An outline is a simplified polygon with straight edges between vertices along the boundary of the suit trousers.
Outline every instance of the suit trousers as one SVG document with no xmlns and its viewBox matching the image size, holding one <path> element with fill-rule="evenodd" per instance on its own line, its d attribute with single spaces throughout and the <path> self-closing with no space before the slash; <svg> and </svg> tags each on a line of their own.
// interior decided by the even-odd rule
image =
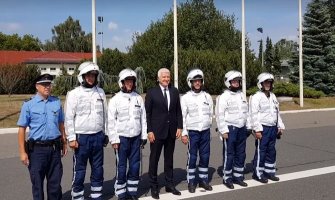
<svg viewBox="0 0 335 200">
<path fill-rule="evenodd" d="M 171 187 L 175 186 L 174 185 L 173 180 L 173 157 L 175 146 L 175 138 L 172 138 L 169 133 L 169 136 L 165 139 L 156 139 L 153 144 L 152 142 L 150 145 L 150 149 L 149 168 L 149 176 L 151 188 L 156 190 L 158 189 L 157 172 L 158 164 L 161 152 L 163 147 L 164 147 L 164 171 L 166 183 L 166 186 Z"/>
</svg>

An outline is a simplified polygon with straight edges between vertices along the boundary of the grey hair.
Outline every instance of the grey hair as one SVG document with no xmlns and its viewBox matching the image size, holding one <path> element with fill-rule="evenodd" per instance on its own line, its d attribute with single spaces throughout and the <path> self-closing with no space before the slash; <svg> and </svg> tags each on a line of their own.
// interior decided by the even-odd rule
<svg viewBox="0 0 335 200">
<path fill-rule="evenodd" d="M 157 74 L 158 79 L 162 73 L 170 73 L 170 70 L 166 68 L 160 68 Z"/>
</svg>

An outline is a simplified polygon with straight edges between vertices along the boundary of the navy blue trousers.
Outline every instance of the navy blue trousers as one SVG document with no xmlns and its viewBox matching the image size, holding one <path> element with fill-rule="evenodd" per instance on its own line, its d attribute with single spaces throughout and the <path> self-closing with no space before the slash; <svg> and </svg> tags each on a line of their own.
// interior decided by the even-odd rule
<svg viewBox="0 0 335 200">
<path fill-rule="evenodd" d="M 274 176 L 276 171 L 276 150 L 275 148 L 277 132 L 278 132 L 278 128 L 275 126 L 263 126 L 262 138 L 260 140 L 256 140 L 255 143 L 256 148 L 254 157 L 253 162 L 253 169 L 254 173 L 253 175 L 259 179 L 268 177 L 269 176 Z"/>
<path fill-rule="evenodd" d="M 205 130 L 201 131 L 197 131 L 189 130 L 188 136 L 189 135 L 188 155 L 187 172 L 187 179 L 189 184 L 191 184 L 195 185 L 196 183 L 196 165 L 198 154 L 199 151 L 199 160 L 198 171 L 200 180 L 206 183 L 208 183 L 208 167 L 210 155 L 210 129 Z"/>
<path fill-rule="evenodd" d="M 223 178 L 225 183 L 230 182 L 234 180 L 239 181 L 243 181 L 244 179 L 244 166 L 246 157 L 246 153 L 245 151 L 246 147 L 247 131 L 245 126 L 241 128 L 236 127 L 232 126 L 228 126 L 229 131 L 228 135 L 228 139 L 224 139 L 223 142 Z"/>
<path fill-rule="evenodd" d="M 103 131 L 95 134 L 79 134 L 77 140 L 79 144 L 79 148 L 76 149 L 73 157 L 74 169 L 71 195 L 72 195 L 73 199 L 84 199 L 84 183 L 87 165 L 87 161 L 89 161 L 91 168 L 91 174 L 90 178 L 91 186 L 91 193 L 90 195 L 91 199 L 102 199 L 102 193 L 103 179 L 104 181 L 103 175 L 104 171 L 103 169 L 104 151 L 103 147 L 104 137 Z"/>
<path fill-rule="evenodd" d="M 140 157 L 140 147 L 141 141 L 140 139 L 141 135 L 133 137 L 126 137 L 120 136 L 120 144 L 119 148 L 116 152 L 117 164 L 117 171 L 116 180 L 114 188 L 115 188 L 115 193 L 119 198 L 123 198 L 127 196 L 127 194 L 131 196 L 137 196 L 137 190 L 139 182 Z M 128 173 L 127 172 L 127 161 L 129 162 Z"/>
<path fill-rule="evenodd" d="M 44 193 L 43 189 L 44 181 L 45 177 L 47 181 L 47 200 L 58 200 L 62 199 L 62 192 L 61 181 L 63 173 L 63 168 L 61 160 L 61 153 L 60 149 L 54 149 L 54 146 L 39 146 L 35 145 L 32 152 L 29 153 L 29 165 L 28 167 L 32 184 L 32 191 L 34 200 L 44 200 Z"/>
</svg>

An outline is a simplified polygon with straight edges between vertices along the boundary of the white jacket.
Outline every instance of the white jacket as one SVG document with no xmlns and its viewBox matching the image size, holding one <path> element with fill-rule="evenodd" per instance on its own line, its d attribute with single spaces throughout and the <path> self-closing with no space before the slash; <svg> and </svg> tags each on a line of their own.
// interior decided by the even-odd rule
<svg viewBox="0 0 335 200">
<path fill-rule="evenodd" d="M 95 87 L 91 88 L 87 88 L 80 86 L 68 92 L 66 97 L 65 108 L 65 128 L 68 140 L 72 141 L 76 139 L 76 134 L 93 134 L 101 131 L 105 132 L 107 117 L 107 103 L 105 94 L 102 88 Z"/>
<path fill-rule="evenodd" d="M 217 126 L 218 126 L 218 130 L 221 134 L 228 133 L 229 131 L 228 126 L 234 126 L 240 128 L 246 126 L 249 128 L 248 104 L 243 93 L 241 91 L 233 92 L 229 90 L 225 90 L 223 94 L 222 94 L 216 98 L 216 106 L 215 110 Z"/>
<path fill-rule="evenodd" d="M 188 130 L 202 131 L 210 128 L 212 123 L 213 109 L 213 101 L 211 96 L 207 93 L 203 91 L 196 93 L 192 91 L 190 91 L 181 97 L 181 105 L 183 120 L 183 130 L 182 134 L 183 136 L 188 135 Z"/>
<path fill-rule="evenodd" d="M 139 136 L 137 135 L 141 134 L 141 139 L 147 139 L 147 130 L 146 113 L 142 97 L 138 94 L 134 92 L 128 93 L 124 93 L 120 91 L 114 97 L 109 100 L 108 107 L 108 123 L 107 123 L 109 139 L 112 144 L 120 143 L 119 136 L 130 137 Z"/>
<path fill-rule="evenodd" d="M 254 95 L 250 97 L 250 112 L 252 128 L 255 132 L 263 131 L 263 129 L 262 125 L 271 126 L 276 126 L 281 129 L 285 129 L 285 127 L 282 121 L 281 117 L 279 113 L 279 104 L 275 95 L 271 92 L 270 93 L 270 97 L 268 98 L 265 94 L 264 92 L 259 91 L 254 94 Z"/>
</svg>

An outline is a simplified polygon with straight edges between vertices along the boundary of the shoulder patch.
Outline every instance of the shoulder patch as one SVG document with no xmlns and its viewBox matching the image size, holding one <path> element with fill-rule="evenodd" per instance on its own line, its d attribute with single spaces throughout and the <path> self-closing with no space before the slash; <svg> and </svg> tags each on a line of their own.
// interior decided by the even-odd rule
<svg viewBox="0 0 335 200">
<path fill-rule="evenodd" d="M 33 99 L 33 97 L 28 98 L 30 99 L 25 99 L 24 102 L 27 102 Z"/>
</svg>

